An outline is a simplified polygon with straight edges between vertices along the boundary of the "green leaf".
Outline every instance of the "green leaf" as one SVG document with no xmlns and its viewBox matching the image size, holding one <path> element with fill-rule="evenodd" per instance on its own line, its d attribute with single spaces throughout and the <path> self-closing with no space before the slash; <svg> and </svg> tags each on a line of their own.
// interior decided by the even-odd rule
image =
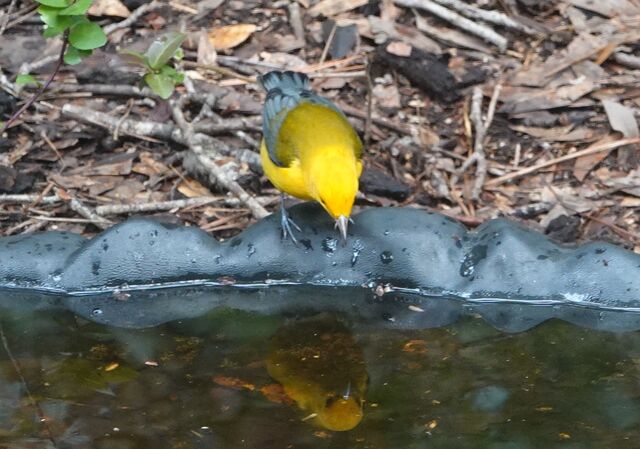
<svg viewBox="0 0 640 449">
<path fill-rule="evenodd" d="M 46 6 L 40 6 L 37 11 L 40 13 L 40 17 L 42 21 L 48 28 L 52 28 L 64 30 L 65 29 L 73 24 L 73 18 L 65 16 L 60 16 L 59 13 L 60 9 Z"/>
<path fill-rule="evenodd" d="M 80 50 L 90 50 L 101 47 L 106 44 L 107 38 L 100 26 L 95 23 L 86 20 L 72 26 L 69 35 L 69 40 L 70 44 Z"/>
<path fill-rule="evenodd" d="M 172 78 L 178 74 L 178 72 L 172 67 L 168 65 L 165 65 L 160 68 L 160 73 L 171 78 Z"/>
<path fill-rule="evenodd" d="M 64 9 L 59 12 L 60 15 L 84 15 L 87 11 L 91 5 L 93 0 L 77 0 L 76 2 Z"/>
<path fill-rule="evenodd" d="M 64 32 L 65 28 L 46 27 L 44 31 L 43 32 L 43 37 L 48 38 L 56 36 Z"/>
<path fill-rule="evenodd" d="M 182 43 L 185 39 L 186 35 L 179 33 L 172 32 L 153 42 L 146 53 L 146 56 L 148 64 L 152 69 L 157 70 L 168 62 L 176 53 Z"/>
<path fill-rule="evenodd" d="M 36 78 L 29 74 L 21 74 L 16 77 L 15 84 L 19 86 L 32 85 L 38 86 L 40 84 L 38 80 Z"/>
<path fill-rule="evenodd" d="M 171 78 L 161 74 L 149 73 L 144 76 L 144 80 L 154 93 L 158 95 L 163 99 L 168 99 L 172 95 L 175 85 L 174 81 Z"/>
<path fill-rule="evenodd" d="M 57 8 L 65 8 L 70 5 L 70 1 L 68 0 L 36 0 L 36 2 L 42 4 L 40 5 L 44 5 Z"/>
<path fill-rule="evenodd" d="M 79 50 L 72 46 L 69 46 L 66 51 L 64 55 L 64 62 L 69 65 L 76 65 L 80 63 L 82 58 L 79 52 Z"/>
<path fill-rule="evenodd" d="M 55 24 L 58 17 L 59 8 L 55 8 L 47 6 L 42 5 L 37 8 L 37 11 L 40 15 L 41 21 L 47 25 Z"/>
<path fill-rule="evenodd" d="M 122 59 L 126 62 L 132 64 L 139 64 L 145 66 L 146 64 L 146 56 L 139 52 L 131 50 L 123 50 L 119 52 L 122 56 L 123 54 Z"/>
<path fill-rule="evenodd" d="M 64 57 L 64 62 L 69 65 L 76 65 L 80 63 L 82 59 L 91 55 L 93 50 L 79 50 L 73 46 L 69 46 L 66 51 Z"/>
</svg>

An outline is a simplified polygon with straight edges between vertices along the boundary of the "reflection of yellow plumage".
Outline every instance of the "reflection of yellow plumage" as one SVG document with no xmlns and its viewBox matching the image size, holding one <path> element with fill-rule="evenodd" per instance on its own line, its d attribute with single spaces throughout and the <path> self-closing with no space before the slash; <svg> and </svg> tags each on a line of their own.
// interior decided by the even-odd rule
<svg viewBox="0 0 640 449">
<path fill-rule="evenodd" d="M 351 430 L 359 424 L 363 416 L 363 405 L 368 379 L 362 351 L 345 325 L 331 315 L 323 314 L 312 318 L 299 320 L 281 327 L 272 338 L 267 361 L 267 368 L 270 375 L 282 385 L 287 395 L 293 399 L 301 409 L 313 415 L 316 423 L 329 430 L 340 431 Z"/>
</svg>

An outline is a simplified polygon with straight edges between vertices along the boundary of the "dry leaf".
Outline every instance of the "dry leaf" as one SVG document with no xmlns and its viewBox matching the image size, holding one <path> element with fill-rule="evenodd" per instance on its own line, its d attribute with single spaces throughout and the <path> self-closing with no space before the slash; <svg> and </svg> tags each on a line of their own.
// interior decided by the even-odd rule
<svg viewBox="0 0 640 449">
<path fill-rule="evenodd" d="M 420 354 L 426 354 L 428 351 L 428 346 L 426 340 L 415 339 L 411 340 L 404 344 L 402 351 L 404 352 Z"/>
<path fill-rule="evenodd" d="M 609 0 L 605 1 L 583 0 L 569 0 L 569 3 L 580 8 L 597 13 L 604 16 L 609 17 L 635 15 L 640 14 L 640 7 L 634 5 L 631 0 Z"/>
<path fill-rule="evenodd" d="M 514 114 L 561 107 L 571 105 L 577 100 L 594 90 L 598 86 L 590 80 L 586 79 L 581 82 L 574 84 L 544 89 L 537 89 L 533 90 L 527 89 L 513 89 L 510 95 L 507 92 L 502 98 L 504 103 L 500 111 L 510 114 Z"/>
<path fill-rule="evenodd" d="M 394 83 L 387 86 L 377 84 L 373 89 L 373 94 L 377 104 L 384 108 L 393 108 L 395 109 L 400 108 L 400 95 L 397 87 Z"/>
<path fill-rule="evenodd" d="M 368 0 L 322 0 L 307 11 L 313 16 L 324 15 L 322 16 L 328 17 L 360 7 L 368 3 Z"/>
<path fill-rule="evenodd" d="M 159 175 L 168 172 L 169 168 L 163 163 L 154 159 L 150 152 L 142 152 L 139 156 L 140 162 L 135 164 L 132 168 L 132 171 L 136 173 L 145 175 L 150 177 L 155 175 Z"/>
<path fill-rule="evenodd" d="M 381 0 L 379 3 L 380 12 L 380 16 L 383 20 L 395 22 L 401 13 L 401 9 L 394 5 L 393 0 Z"/>
<path fill-rule="evenodd" d="M 388 38 L 396 39 L 407 43 L 414 47 L 429 53 L 442 54 L 442 49 L 437 43 L 414 28 L 390 22 L 384 21 L 378 17 L 369 15 L 368 19 L 371 31 L 376 37 L 376 42 L 383 42 Z"/>
<path fill-rule="evenodd" d="M 436 24 L 428 22 L 422 15 L 414 11 L 414 13 L 416 24 L 416 28 L 431 37 L 452 44 L 456 47 L 468 48 L 490 54 L 492 53 L 492 49 L 484 44 L 481 40 L 457 30 L 443 26 L 437 26 Z"/>
<path fill-rule="evenodd" d="M 408 57 L 411 55 L 412 47 L 404 42 L 400 42 L 394 41 L 387 45 L 386 50 L 390 53 L 402 57 Z"/>
<path fill-rule="evenodd" d="M 440 140 L 439 135 L 431 129 L 427 127 L 420 127 L 418 136 L 421 144 L 426 148 L 433 148 L 440 144 Z"/>
<path fill-rule="evenodd" d="M 119 0 L 94 0 L 91 6 L 88 10 L 88 14 L 94 16 L 108 16 L 125 18 L 129 17 L 131 13 L 127 7 Z"/>
<path fill-rule="evenodd" d="M 255 31 L 257 27 L 253 24 L 237 24 L 233 25 L 225 26 L 213 29 L 209 34 L 209 38 L 215 50 L 224 50 L 233 48 L 239 45 L 249 38 Z"/>
<path fill-rule="evenodd" d="M 295 403 L 285 392 L 283 387 L 279 384 L 270 384 L 260 388 L 260 391 L 267 400 L 273 403 L 291 405 Z"/>
<path fill-rule="evenodd" d="M 281 66 L 287 70 L 300 70 L 306 68 L 308 65 L 304 60 L 297 56 L 291 54 L 279 52 L 275 52 L 271 53 L 267 52 L 261 52 L 260 55 L 263 61 L 271 64 Z"/>
<path fill-rule="evenodd" d="M 637 169 L 630 172 L 627 176 L 609 179 L 602 180 L 603 184 L 607 186 L 624 192 L 633 196 L 640 197 L 640 169 Z"/>
<path fill-rule="evenodd" d="M 205 32 L 201 32 L 199 38 L 197 50 L 197 63 L 204 65 L 215 65 L 217 58 L 217 53 L 212 42 L 209 38 Z"/>
<path fill-rule="evenodd" d="M 603 100 L 602 102 L 610 124 L 613 129 L 622 133 L 626 138 L 636 137 L 640 135 L 638 124 L 635 118 L 633 110 L 617 102 L 610 100 Z"/>
<path fill-rule="evenodd" d="M 629 207 L 631 208 L 640 207 L 640 198 L 628 197 L 624 197 L 620 203 L 621 208 L 622 207 Z"/>
<path fill-rule="evenodd" d="M 232 377 L 224 376 L 216 376 L 212 379 L 214 383 L 219 385 L 236 389 L 245 389 L 251 391 L 255 391 L 255 385 L 245 382 L 240 379 Z"/>
<path fill-rule="evenodd" d="M 511 82 L 515 85 L 538 86 L 544 86 L 550 81 L 553 76 L 576 63 L 586 59 L 597 53 L 609 43 L 605 37 L 592 35 L 587 33 L 581 33 L 566 48 L 557 51 L 548 58 L 543 64 L 533 65 L 529 69 L 519 72 Z"/>
<path fill-rule="evenodd" d="M 177 190 L 182 194 L 189 198 L 192 198 L 206 196 L 211 196 L 211 191 L 197 181 L 196 180 L 186 179 L 178 185 Z"/>
<path fill-rule="evenodd" d="M 594 140 L 597 136 L 597 131 L 586 127 L 577 128 L 571 131 L 572 125 L 561 127 L 546 128 L 542 127 L 532 127 L 520 125 L 510 125 L 510 128 L 515 131 L 530 135 L 538 138 L 551 141 L 562 142 L 589 141 Z"/>
<path fill-rule="evenodd" d="M 602 151 L 594 154 L 586 155 L 576 159 L 573 170 L 573 174 L 579 181 L 583 181 L 591 170 L 601 162 L 609 155 L 610 151 Z"/>
</svg>

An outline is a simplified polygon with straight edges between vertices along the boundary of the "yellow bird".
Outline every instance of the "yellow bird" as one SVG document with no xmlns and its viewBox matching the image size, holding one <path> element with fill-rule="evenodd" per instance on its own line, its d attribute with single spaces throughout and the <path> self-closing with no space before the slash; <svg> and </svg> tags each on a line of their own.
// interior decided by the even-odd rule
<svg viewBox="0 0 640 449">
<path fill-rule="evenodd" d="M 281 224 L 284 237 L 290 236 L 296 242 L 291 226 L 300 230 L 288 216 L 284 206 L 284 193 L 301 199 L 318 201 L 335 221 L 342 237 L 346 239 L 348 225 L 362 170 L 362 144 L 357 134 L 344 115 L 333 103 L 309 90 L 309 79 L 305 74 L 289 71 L 273 71 L 259 77 L 259 82 L 267 92 L 263 113 L 263 139 L 261 145 L 261 159 L 265 173 L 277 189 L 281 191 Z"/>
<path fill-rule="evenodd" d="M 286 394 L 320 426 L 333 431 L 346 431 L 355 428 L 363 418 L 363 406 L 369 380 L 363 352 L 349 329 L 337 318 L 328 314 L 322 314 L 314 317 L 301 319 L 284 325 L 271 337 L 266 365 L 269 375 L 281 384 Z"/>
</svg>

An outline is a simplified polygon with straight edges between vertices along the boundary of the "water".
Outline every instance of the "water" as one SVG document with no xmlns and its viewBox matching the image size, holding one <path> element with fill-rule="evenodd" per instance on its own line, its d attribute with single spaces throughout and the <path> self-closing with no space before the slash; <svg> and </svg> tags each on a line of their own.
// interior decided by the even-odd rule
<svg viewBox="0 0 640 449">
<path fill-rule="evenodd" d="M 142 330 L 110 327 L 55 309 L 30 313 L 0 311 L 0 321 L 7 346 L 0 345 L 0 448 L 143 448 L 420 448 L 441 449 L 637 448 L 640 437 L 640 332 L 610 333 L 586 329 L 552 319 L 523 333 L 503 334 L 479 319 L 469 315 L 446 327 L 417 330 L 382 328 L 349 321 L 342 315 L 324 313 L 302 318 L 283 313 L 266 316 L 251 312 L 219 308 L 196 318 L 178 320 Z M 299 403 L 335 388 L 337 395 L 363 396 L 362 416 L 351 431 L 331 431 L 286 395 L 296 390 Z M 285 367 L 276 380 L 268 374 L 275 359 Z M 297 363 L 304 352 L 312 365 Z"/>
</svg>

